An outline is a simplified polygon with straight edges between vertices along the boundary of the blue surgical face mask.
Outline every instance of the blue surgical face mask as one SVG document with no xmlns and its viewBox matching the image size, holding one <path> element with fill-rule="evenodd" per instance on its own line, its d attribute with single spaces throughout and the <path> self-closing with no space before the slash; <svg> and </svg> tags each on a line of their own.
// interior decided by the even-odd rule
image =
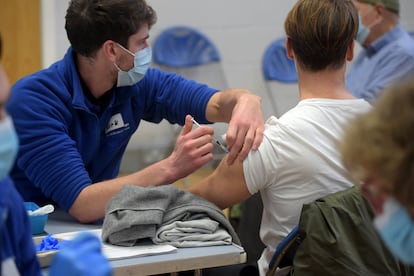
<svg viewBox="0 0 414 276">
<path fill-rule="evenodd" d="M 17 154 L 18 148 L 18 139 L 14 127 L 12 120 L 8 115 L 6 118 L 0 121 L 0 180 L 1 180 L 8 176 L 13 165 Z"/>
<path fill-rule="evenodd" d="M 359 16 L 359 26 L 357 35 L 356 40 L 362 45 L 363 45 L 367 38 L 370 33 L 370 28 L 368 28 L 362 23 L 361 16 Z"/>
<path fill-rule="evenodd" d="M 414 223 L 406 209 L 401 206 L 395 199 L 391 198 L 384 203 L 383 212 L 374 219 L 374 224 L 378 230 L 381 237 L 386 245 L 392 253 L 404 263 L 411 265 L 414 265 Z"/>
<path fill-rule="evenodd" d="M 118 71 L 118 76 L 117 85 L 118 87 L 127 86 L 131 86 L 139 82 L 144 76 L 151 62 L 152 56 L 152 52 L 151 47 L 147 47 L 139 51 L 134 54 L 130 51 L 122 46 L 123 45 L 118 44 L 121 48 L 133 56 L 134 56 L 134 67 L 127 72 L 120 69 L 118 65 L 114 64 Z"/>
<path fill-rule="evenodd" d="M 362 19 L 364 18 L 375 10 L 375 8 L 376 7 L 372 6 L 363 14 L 359 14 L 359 26 L 357 35 L 356 39 L 361 45 L 365 45 L 364 44 L 373 27 L 381 22 L 384 19 L 381 17 L 377 17 L 379 18 L 367 26 L 363 24 Z"/>
</svg>

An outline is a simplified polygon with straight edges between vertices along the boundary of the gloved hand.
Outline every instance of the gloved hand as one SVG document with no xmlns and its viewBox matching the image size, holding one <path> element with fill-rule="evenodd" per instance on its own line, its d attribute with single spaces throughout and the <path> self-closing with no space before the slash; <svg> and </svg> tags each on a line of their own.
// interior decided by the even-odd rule
<svg viewBox="0 0 414 276">
<path fill-rule="evenodd" d="M 107 276 L 112 275 L 112 268 L 107 259 L 102 253 L 101 248 L 101 242 L 97 236 L 88 232 L 84 232 L 77 235 L 74 239 L 70 241 L 56 253 L 52 261 L 49 271 L 49 276 L 85 276 L 89 275 L 100 276 Z"/>
</svg>

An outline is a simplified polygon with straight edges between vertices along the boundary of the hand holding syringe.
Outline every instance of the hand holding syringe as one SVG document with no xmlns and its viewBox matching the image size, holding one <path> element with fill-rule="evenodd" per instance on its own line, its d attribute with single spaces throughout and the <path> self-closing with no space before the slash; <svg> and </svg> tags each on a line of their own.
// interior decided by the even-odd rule
<svg viewBox="0 0 414 276">
<path fill-rule="evenodd" d="M 213 136 L 213 143 L 221 148 L 225 153 L 229 153 L 229 151 L 217 138 Z M 193 118 L 192 117 L 192 122 L 193 122 L 195 126 L 200 127 L 199 123 Z"/>
</svg>

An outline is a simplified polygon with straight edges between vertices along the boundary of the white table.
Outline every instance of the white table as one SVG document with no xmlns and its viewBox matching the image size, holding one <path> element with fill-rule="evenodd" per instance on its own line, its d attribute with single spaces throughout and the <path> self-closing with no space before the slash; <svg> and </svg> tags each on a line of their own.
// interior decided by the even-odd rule
<svg viewBox="0 0 414 276">
<path fill-rule="evenodd" d="M 242 247 L 233 244 L 233 245 L 203 247 L 185 248 L 178 248 L 175 252 L 158 255 L 135 257 L 111 261 L 114 271 L 114 275 L 150 275 L 168 273 L 174 274 L 174 272 L 194 270 L 196 275 L 201 275 L 201 269 L 206 268 L 238 264 L 246 262 L 246 253 Z M 52 215 L 48 221 L 45 230 L 48 233 L 54 234 L 78 231 L 102 228 L 100 224 L 80 224 L 67 217 L 64 219 L 57 219 Z M 43 274 L 47 275 L 47 269 L 45 269 Z"/>
</svg>

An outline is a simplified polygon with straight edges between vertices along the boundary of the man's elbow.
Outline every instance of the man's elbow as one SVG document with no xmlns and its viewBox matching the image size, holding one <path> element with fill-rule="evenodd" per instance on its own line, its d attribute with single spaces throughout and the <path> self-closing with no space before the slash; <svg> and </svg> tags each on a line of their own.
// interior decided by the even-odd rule
<svg viewBox="0 0 414 276">
<path fill-rule="evenodd" d="M 87 209 L 88 208 L 77 207 L 73 205 L 72 206 L 69 210 L 69 214 L 74 218 L 80 223 L 91 223 L 96 221 L 99 219 L 96 214 Z"/>
</svg>

